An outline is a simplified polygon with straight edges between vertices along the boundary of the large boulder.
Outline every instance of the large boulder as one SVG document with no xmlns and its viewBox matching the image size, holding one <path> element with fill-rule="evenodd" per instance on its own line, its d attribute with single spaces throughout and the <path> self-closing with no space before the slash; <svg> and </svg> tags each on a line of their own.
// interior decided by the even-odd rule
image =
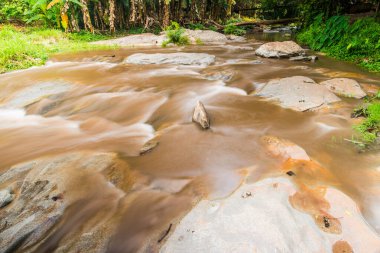
<svg viewBox="0 0 380 253">
<path fill-rule="evenodd" d="M 99 200 L 112 195 L 121 195 L 125 186 L 125 182 L 129 180 L 128 167 L 124 166 L 122 161 L 118 159 L 116 154 L 106 153 L 78 152 L 48 157 L 18 165 L 12 167 L 0 175 L 0 186 L 7 185 L 16 196 L 11 203 L 1 209 L 0 216 L 0 252 L 11 252 L 15 251 L 26 252 L 28 248 L 43 241 L 50 231 L 57 229 L 68 207 L 75 203 L 80 203 L 81 208 L 88 211 L 91 204 L 88 200 L 93 198 L 95 193 Z M 96 238 L 86 238 L 86 244 L 92 244 L 94 248 L 99 244 L 103 244 L 110 237 L 103 237 L 101 241 L 89 241 Z M 78 219 L 79 225 L 84 222 Z M 100 192 L 98 187 L 103 187 Z"/>
<path fill-rule="evenodd" d="M 227 198 L 215 200 L 203 200 L 194 207 L 179 223 L 173 232 L 161 248 L 161 253 L 170 252 L 258 252 L 309 253 L 332 252 L 338 242 L 345 241 L 344 248 L 352 248 L 353 252 L 376 253 L 380 247 L 380 239 L 363 218 L 354 201 L 341 192 L 333 188 L 328 188 L 319 194 L 321 198 L 304 198 L 305 193 L 299 194 L 296 186 L 285 178 L 263 180 L 254 184 L 248 184 L 244 185 Z M 309 210 L 316 210 L 315 214 Z"/>
<path fill-rule="evenodd" d="M 304 49 L 301 47 L 296 43 L 292 41 L 285 41 L 283 42 L 270 42 L 260 46 L 256 51 L 256 55 L 257 55 L 268 58 L 287 58 L 304 54 Z"/>
<path fill-rule="evenodd" d="M 228 38 L 224 34 L 209 30 L 192 30 L 186 29 L 185 34 L 186 35 L 189 37 L 192 42 L 196 42 L 194 41 L 199 40 L 203 43 L 208 44 L 222 44 L 228 42 Z"/>
<path fill-rule="evenodd" d="M 125 61 L 125 63 L 132 64 L 167 64 L 186 65 L 190 65 L 207 66 L 211 64 L 215 61 L 215 56 L 203 53 L 159 53 L 151 54 L 137 53 L 139 54 L 134 54 L 128 57 Z"/>
<path fill-rule="evenodd" d="M 367 95 L 362 89 L 359 83 L 356 81 L 352 79 L 346 78 L 337 78 L 329 80 L 320 83 L 320 84 L 325 86 L 326 87 L 331 91 L 336 94 L 347 97 L 355 98 L 360 99 L 366 96 Z"/>
<path fill-rule="evenodd" d="M 145 34 L 131 35 L 115 39 L 98 41 L 97 42 L 93 42 L 93 44 L 104 45 L 113 45 L 127 47 L 136 47 L 157 46 L 161 46 L 163 42 L 163 41 L 167 40 L 166 35 L 157 35 L 150 33 L 143 33 Z"/>
<path fill-rule="evenodd" d="M 294 77 L 272 80 L 262 87 L 255 95 L 266 98 L 271 101 L 276 101 L 283 107 L 292 109 L 298 111 L 305 111 L 326 106 L 331 103 L 341 101 L 336 95 L 329 91 L 326 87 L 319 85 L 309 78 L 301 76 L 294 76 Z"/>
</svg>

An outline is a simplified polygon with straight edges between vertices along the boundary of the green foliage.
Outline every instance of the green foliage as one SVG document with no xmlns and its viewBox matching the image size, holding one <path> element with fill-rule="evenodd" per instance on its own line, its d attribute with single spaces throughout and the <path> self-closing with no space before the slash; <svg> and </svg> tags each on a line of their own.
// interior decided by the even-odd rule
<svg viewBox="0 0 380 253">
<path fill-rule="evenodd" d="M 2 22 L 14 20 L 22 20 L 23 18 L 24 13 L 27 9 L 27 5 L 24 0 L 3 0 L 1 1 L 0 2 L 0 22 Z"/>
<path fill-rule="evenodd" d="M 161 44 L 163 45 L 161 46 L 165 47 L 169 44 L 172 43 L 178 45 L 186 45 L 190 44 L 190 42 L 189 37 L 184 34 L 185 33 L 185 29 L 184 29 L 176 22 L 171 22 L 171 24 L 166 30 L 166 36 L 169 38 Z"/>
<path fill-rule="evenodd" d="M 315 20 L 309 27 L 298 34 L 297 38 L 301 43 L 309 45 L 314 50 L 318 50 L 326 53 L 329 55 L 342 60 L 352 61 L 371 71 L 380 72 L 380 25 L 374 18 L 365 18 L 357 20 L 354 24 L 349 25 L 347 18 L 342 16 L 335 16 L 324 22 L 321 14 Z"/>
<path fill-rule="evenodd" d="M 199 23 L 190 23 L 192 24 L 188 24 L 187 27 L 188 29 L 195 30 L 205 30 L 207 29 L 203 24 Z"/>
<path fill-rule="evenodd" d="M 105 38 L 105 36 L 95 36 L 90 38 L 89 33 L 68 34 L 56 29 L 42 29 L 38 28 L 18 29 L 12 26 L 4 26 L 0 28 L 0 74 L 8 71 L 27 68 L 44 64 L 51 54 L 55 53 L 87 50 L 109 48 L 111 47 L 90 44 L 86 41 L 90 41 Z"/>
<path fill-rule="evenodd" d="M 228 24 L 230 25 L 226 25 L 224 29 L 224 33 L 226 34 L 230 34 L 240 36 L 242 36 L 246 34 L 246 30 L 243 29 L 239 27 L 232 24 Z"/>
<path fill-rule="evenodd" d="M 372 143 L 377 139 L 380 132 L 380 102 L 377 101 L 370 104 L 365 108 L 362 108 L 364 116 L 366 117 L 364 121 L 358 125 L 354 126 L 354 129 L 360 133 L 362 140 L 366 143 Z"/>
</svg>

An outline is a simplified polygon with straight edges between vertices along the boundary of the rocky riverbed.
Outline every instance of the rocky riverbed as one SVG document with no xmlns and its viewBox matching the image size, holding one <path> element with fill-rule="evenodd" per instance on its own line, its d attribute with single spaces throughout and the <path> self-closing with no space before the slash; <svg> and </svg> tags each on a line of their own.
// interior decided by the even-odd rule
<svg viewBox="0 0 380 253">
<path fill-rule="evenodd" d="M 268 43 L 251 38 L 230 37 L 210 31 L 187 31 L 193 42 L 200 38 L 206 44 L 181 47 L 160 48 L 164 35 L 136 35 L 98 43 L 125 45 L 122 49 L 55 56 L 46 66 L 0 75 L 0 231 L 0 252 L 270 252 L 293 253 L 297 252 L 380 253 L 380 206 L 380 160 L 378 151 L 359 153 L 351 143 L 343 140 L 353 136 L 351 112 L 368 95 L 379 90 L 379 76 L 361 71 L 354 66 L 318 55 L 319 61 L 295 61 L 290 57 L 310 57 L 314 55 L 292 41 Z"/>
</svg>

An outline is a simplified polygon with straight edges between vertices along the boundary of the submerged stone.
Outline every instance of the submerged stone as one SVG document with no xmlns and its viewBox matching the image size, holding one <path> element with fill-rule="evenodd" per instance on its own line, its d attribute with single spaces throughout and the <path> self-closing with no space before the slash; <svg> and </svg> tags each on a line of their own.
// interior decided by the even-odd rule
<svg viewBox="0 0 380 253">
<path fill-rule="evenodd" d="M 132 64 L 138 64 L 142 65 L 147 64 L 167 64 L 186 65 L 190 65 L 207 66 L 215 62 L 215 56 L 203 53 L 166 53 L 168 54 L 160 53 L 151 54 L 137 53 L 139 54 L 134 54 L 128 57 L 125 61 L 125 63 Z"/>
<path fill-rule="evenodd" d="M 151 151 L 160 144 L 159 143 L 157 140 L 151 139 L 153 140 L 150 140 L 144 144 L 142 148 L 140 150 L 140 155 L 143 155 Z"/>
<path fill-rule="evenodd" d="M 194 123 L 195 122 L 198 123 L 203 129 L 207 129 L 210 128 L 210 120 L 208 115 L 203 104 L 199 101 L 198 100 L 196 107 L 195 107 L 192 119 Z"/>
</svg>

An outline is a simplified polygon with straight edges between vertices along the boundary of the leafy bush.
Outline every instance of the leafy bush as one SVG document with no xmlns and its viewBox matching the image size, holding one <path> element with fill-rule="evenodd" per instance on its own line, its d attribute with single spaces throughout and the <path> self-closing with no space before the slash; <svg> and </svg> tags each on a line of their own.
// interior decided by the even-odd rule
<svg viewBox="0 0 380 253">
<path fill-rule="evenodd" d="M 184 34 L 185 32 L 186 31 L 182 28 L 180 26 L 177 22 L 171 22 L 171 24 L 166 30 L 166 37 L 167 35 L 168 39 L 162 43 L 162 46 L 165 47 L 170 43 L 172 43 L 178 45 L 186 45 L 190 44 L 190 42 L 189 37 Z"/>
<path fill-rule="evenodd" d="M 23 20 L 23 17 L 24 13 L 27 9 L 27 4 L 22 0 L 3 0 L 1 1 L 0 2 L 0 22 L 2 22 L 14 20 Z"/>
<path fill-rule="evenodd" d="M 187 27 L 188 29 L 195 30 L 205 30 L 207 29 L 203 24 L 199 23 L 190 23 L 192 24 L 188 24 Z"/>
<path fill-rule="evenodd" d="M 354 62 L 371 71 L 380 72 L 380 25 L 374 18 L 365 18 L 357 20 L 354 24 L 349 25 L 347 17 L 341 16 L 335 16 L 324 22 L 322 15 L 319 15 L 309 27 L 301 32 L 297 37 L 297 38 L 301 43 L 309 45 L 312 49 L 317 50 L 327 53 L 329 55 L 342 60 L 346 60 Z"/>
<path fill-rule="evenodd" d="M 239 27 L 232 24 L 228 24 L 230 25 L 226 25 L 224 29 L 224 33 L 226 34 L 230 34 L 240 36 L 242 36 L 246 34 L 246 31 L 243 29 Z"/>
</svg>

